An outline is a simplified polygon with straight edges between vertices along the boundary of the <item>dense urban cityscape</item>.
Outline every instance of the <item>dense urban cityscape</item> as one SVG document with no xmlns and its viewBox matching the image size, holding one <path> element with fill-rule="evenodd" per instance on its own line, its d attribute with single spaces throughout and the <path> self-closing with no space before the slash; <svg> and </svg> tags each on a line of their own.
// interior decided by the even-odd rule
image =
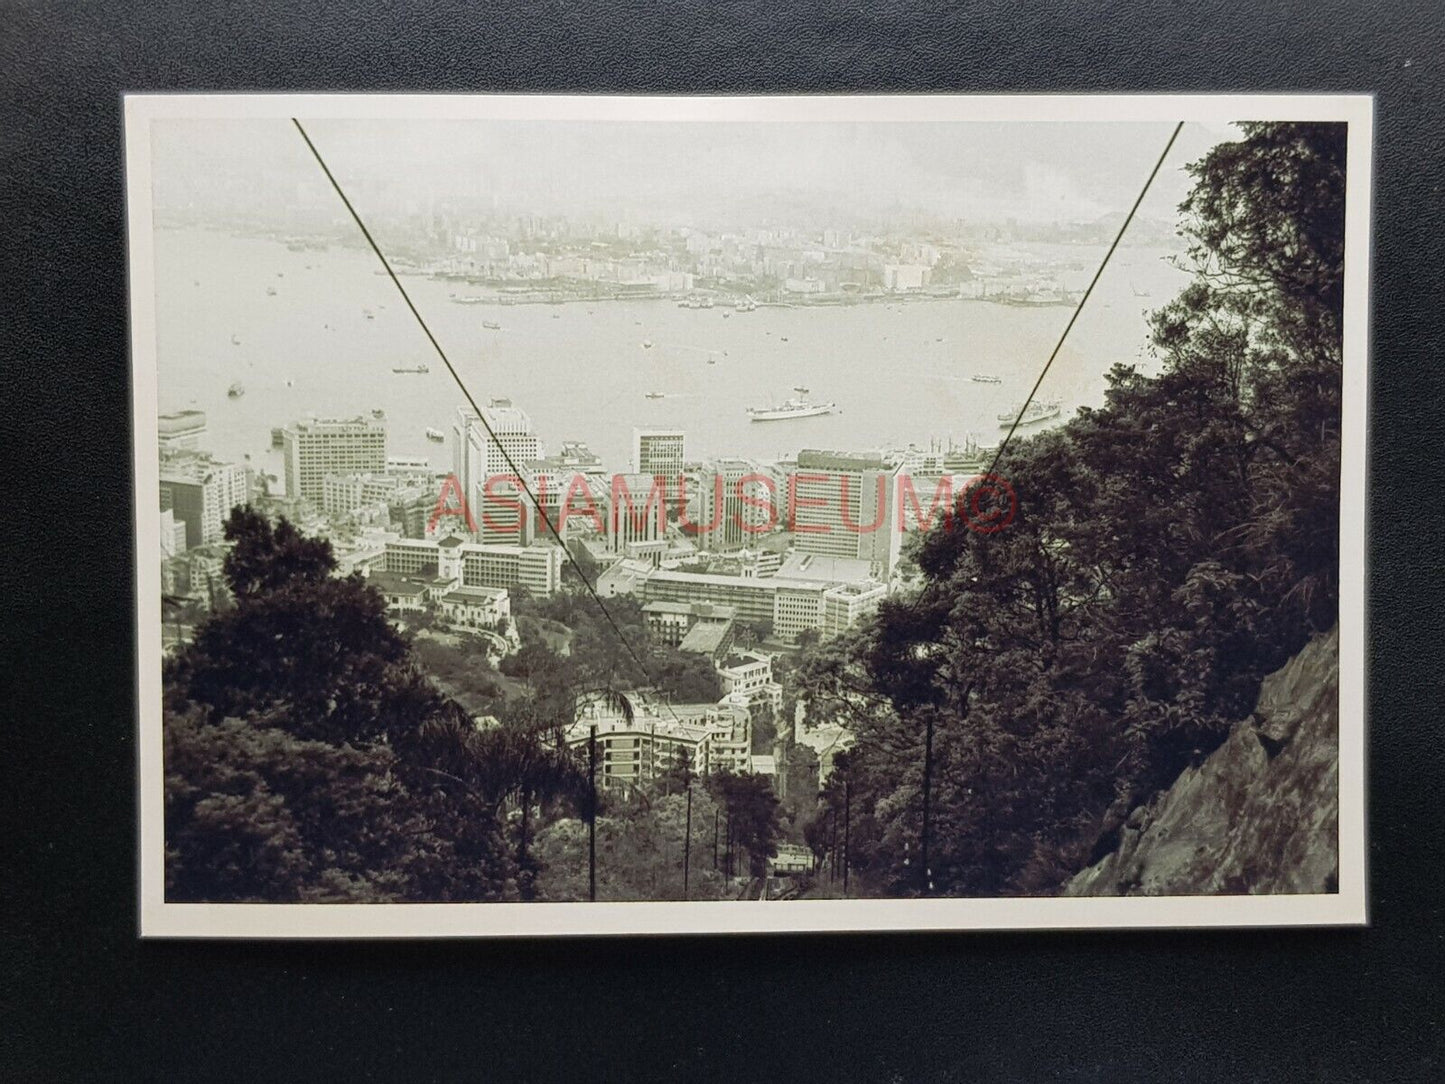
<svg viewBox="0 0 1445 1084">
<path fill-rule="evenodd" d="M 284 456 L 284 482 L 206 453 L 207 419 L 194 409 L 161 416 L 160 512 L 168 646 L 185 639 L 188 624 L 218 602 L 230 509 L 247 504 L 331 542 L 338 575 L 360 574 L 384 597 L 387 612 L 403 629 L 500 664 L 549 631 L 515 606 L 583 590 L 559 541 L 602 599 L 635 599 L 650 641 L 706 663 L 722 693 L 714 702 L 675 703 L 661 690 L 638 690 L 630 718 L 595 702 L 580 712 L 566 739 L 573 746 L 598 745 L 600 784 L 611 791 L 654 783 L 682 756 L 702 776 L 717 770 L 766 776 L 780 799 L 803 778 L 807 798 L 826 783 L 832 759 L 851 745 L 852 733 L 835 718 L 809 718 L 794 694 L 787 717 L 775 659 L 858 626 L 908 576 L 905 535 L 950 517 L 994 449 L 980 446 L 843 453 L 803 449 L 790 461 L 690 460 L 684 431 L 633 427 L 631 461 L 616 473 L 579 442 L 565 441 L 549 456 L 525 409 L 498 398 L 477 413 L 459 406 L 449 435 L 453 470 L 435 473 L 425 459 L 389 455 L 384 411 L 356 418 L 297 418 L 274 432 Z M 786 843 L 772 862 L 811 870 L 815 860 L 801 838 Z M 476 726 L 496 726 L 497 718 L 478 714 Z"/>
</svg>

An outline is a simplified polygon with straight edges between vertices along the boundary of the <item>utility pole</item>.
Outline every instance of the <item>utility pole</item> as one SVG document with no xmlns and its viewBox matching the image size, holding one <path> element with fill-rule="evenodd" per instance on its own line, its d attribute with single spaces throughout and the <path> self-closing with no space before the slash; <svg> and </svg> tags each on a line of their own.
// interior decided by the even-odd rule
<svg viewBox="0 0 1445 1084">
<path fill-rule="evenodd" d="M 596 776 L 596 744 L 597 728 L 594 724 L 590 726 L 588 748 L 588 765 L 590 789 L 589 812 L 588 820 L 589 826 L 589 901 L 596 902 L 596 819 L 598 802 Z"/>
<path fill-rule="evenodd" d="M 835 806 L 830 812 L 829 859 L 829 881 L 836 881 L 837 877 L 837 811 Z"/>
<path fill-rule="evenodd" d="M 719 869 L 719 831 L 720 811 L 715 807 L 714 822 L 713 855 L 715 872 Z"/>
<path fill-rule="evenodd" d="M 929 867 L 929 854 L 931 783 L 933 753 L 934 713 L 930 710 L 926 712 L 926 722 L 923 785 L 922 799 L 923 803 L 922 817 L 920 873 L 922 880 L 922 895 L 928 895 L 931 891 L 931 875 Z"/>
<path fill-rule="evenodd" d="M 848 892 L 850 863 L 850 783 L 845 779 L 844 810 L 844 836 L 842 860 L 843 872 L 843 887 L 845 898 Z"/>
<path fill-rule="evenodd" d="M 691 828 L 691 811 L 692 803 L 691 780 L 687 781 L 686 798 L 686 807 L 684 853 L 684 900 L 688 900 L 689 892 L 690 854 Z"/>
</svg>

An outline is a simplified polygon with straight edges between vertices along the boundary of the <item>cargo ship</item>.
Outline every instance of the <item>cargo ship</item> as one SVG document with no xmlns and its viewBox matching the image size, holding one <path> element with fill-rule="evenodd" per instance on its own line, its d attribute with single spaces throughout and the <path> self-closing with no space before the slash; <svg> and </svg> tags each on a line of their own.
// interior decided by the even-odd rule
<svg viewBox="0 0 1445 1084">
<path fill-rule="evenodd" d="M 1009 411 L 996 415 L 1000 425 L 1006 428 L 1012 426 L 1017 418 L 1019 425 L 1030 425 L 1045 421 L 1057 416 L 1061 413 L 1062 407 L 1060 400 L 1030 402 L 1021 418 L 1019 414 L 1019 405 L 1015 404 Z"/>
</svg>

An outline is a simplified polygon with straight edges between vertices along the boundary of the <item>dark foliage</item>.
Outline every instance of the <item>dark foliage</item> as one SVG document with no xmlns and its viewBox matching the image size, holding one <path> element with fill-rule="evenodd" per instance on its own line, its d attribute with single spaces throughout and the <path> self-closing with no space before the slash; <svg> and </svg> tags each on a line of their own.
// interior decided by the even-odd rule
<svg viewBox="0 0 1445 1084">
<path fill-rule="evenodd" d="M 1153 316 L 1158 376 L 1120 365 L 1111 373 L 1106 402 L 1054 432 L 1011 444 L 999 468 L 1020 496 L 1017 518 L 993 535 L 943 528 L 928 533 L 915 555 L 924 580 L 917 594 L 883 607 L 871 629 L 811 652 L 800 673 L 816 708 L 850 725 L 860 740 L 822 801 L 834 816 L 843 779 L 851 784 L 855 858 L 892 891 L 979 894 L 1049 892 L 1086 862 L 1094 842 L 1114 829 L 1129 809 L 1212 750 L 1255 703 L 1261 679 L 1334 622 L 1337 609 L 1344 130 L 1332 125 L 1251 124 L 1240 142 L 1221 145 L 1191 168 L 1197 185 L 1181 209 L 1194 272 L 1192 284 Z M 922 869 L 925 740 L 932 732 L 928 871 Z"/>
</svg>

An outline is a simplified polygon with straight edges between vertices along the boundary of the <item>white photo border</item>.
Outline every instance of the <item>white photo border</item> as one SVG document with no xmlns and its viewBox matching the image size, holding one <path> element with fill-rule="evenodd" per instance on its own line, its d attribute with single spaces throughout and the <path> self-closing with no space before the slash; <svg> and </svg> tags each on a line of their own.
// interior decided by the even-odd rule
<svg viewBox="0 0 1445 1084">
<path fill-rule="evenodd" d="M 139 935 L 148 938 L 368 938 L 671 935 L 750 933 L 1322 926 L 1362 925 L 1368 923 L 1365 786 L 1366 462 L 1374 101 L 1371 95 L 964 95 L 946 94 L 714 97 L 653 96 L 190 93 L 123 96 L 131 341 L 138 745 Z M 292 117 L 307 120 L 367 119 L 708 122 L 947 122 L 1148 121 L 1170 122 L 1335 121 L 1348 123 L 1345 227 L 1340 562 L 1339 881 L 1335 894 L 1223 896 L 806 900 L 781 902 L 481 903 L 467 904 L 178 904 L 165 901 L 159 521 L 151 509 L 157 487 L 158 387 L 150 124 L 171 119 L 271 119 L 288 123 Z"/>
</svg>

